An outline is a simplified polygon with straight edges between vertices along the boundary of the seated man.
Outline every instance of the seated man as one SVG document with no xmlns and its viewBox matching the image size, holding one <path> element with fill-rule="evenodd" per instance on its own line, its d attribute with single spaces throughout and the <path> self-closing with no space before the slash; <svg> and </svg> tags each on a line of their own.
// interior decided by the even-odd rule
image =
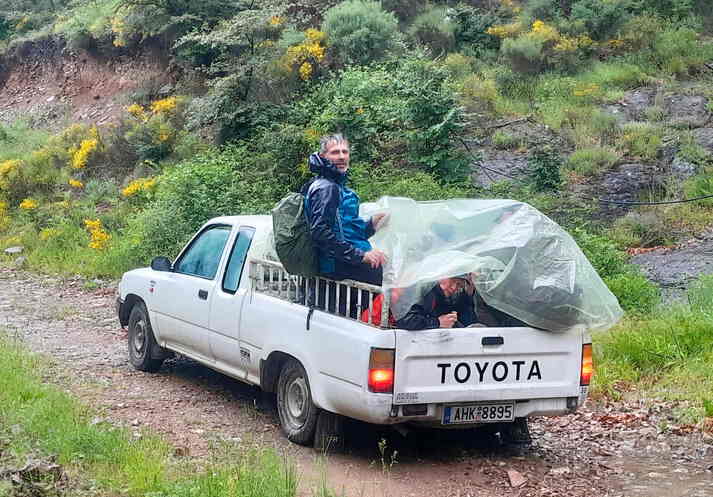
<svg viewBox="0 0 713 497">
<path fill-rule="evenodd" d="M 474 287 L 467 274 L 459 276 L 441 279 L 418 303 L 413 305 L 403 317 L 396 321 L 396 328 L 410 330 L 462 327 L 468 326 L 476 322 L 473 296 L 474 292 Z"/>
<path fill-rule="evenodd" d="M 476 326 L 497 327 L 508 327 L 527 326 L 527 324 L 507 314 L 487 305 L 482 298 L 476 291 L 470 273 L 453 277 L 441 279 L 431 290 L 400 319 L 396 321 L 395 326 L 402 329 L 414 330 Z"/>
</svg>

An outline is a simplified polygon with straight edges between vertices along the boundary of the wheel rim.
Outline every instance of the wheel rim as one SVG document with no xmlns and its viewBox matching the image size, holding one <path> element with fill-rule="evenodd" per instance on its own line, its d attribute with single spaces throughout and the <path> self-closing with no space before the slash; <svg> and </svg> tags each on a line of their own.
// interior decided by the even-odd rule
<svg viewBox="0 0 713 497">
<path fill-rule="evenodd" d="M 286 412 L 289 423 L 296 427 L 301 427 L 304 423 L 307 416 L 309 400 L 309 390 L 304 377 L 297 377 L 292 380 L 287 387 L 286 392 Z"/>
<path fill-rule="evenodd" d="M 140 319 L 134 323 L 134 332 L 132 338 L 132 348 L 136 356 L 142 356 L 145 349 L 146 341 L 146 322 L 142 319 Z"/>
</svg>

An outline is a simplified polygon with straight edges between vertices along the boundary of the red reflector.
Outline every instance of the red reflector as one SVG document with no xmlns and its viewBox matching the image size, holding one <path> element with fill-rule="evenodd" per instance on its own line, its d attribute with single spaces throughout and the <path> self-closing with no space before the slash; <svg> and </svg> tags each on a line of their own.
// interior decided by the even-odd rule
<svg viewBox="0 0 713 497">
<path fill-rule="evenodd" d="M 377 393 L 393 393 L 393 386 L 394 374 L 393 369 L 373 369 L 369 371 L 369 391 Z"/>
<path fill-rule="evenodd" d="M 594 371 L 593 370 L 592 344 L 584 344 L 582 350 L 581 374 L 580 379 L 580 385 L 585 386 L 589 385 Z"/>
</svg>

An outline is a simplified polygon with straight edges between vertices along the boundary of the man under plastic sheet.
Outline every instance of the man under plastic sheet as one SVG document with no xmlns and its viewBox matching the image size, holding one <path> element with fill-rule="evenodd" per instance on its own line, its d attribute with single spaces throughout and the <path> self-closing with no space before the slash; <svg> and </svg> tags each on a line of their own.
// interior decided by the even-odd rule
<svg viewBox="0 0 713 497">
<path fill-rule="evenodd" d="M 563 332 L 581 325 L 591 330 L 606 330 L 620 319 L 622 312 L 616 298 L 608 289 L 570 235 L 550 219 L 529 205 L 511 200 L 481 199 L 459 199 L 425 202 L 396 197 L 382 197 L 378 203 L 364 205 L 362 215 L 381 213 L 389 214 L 389 224 L 371 239 L 374 246 L 389 255 L 385 267 L 383 289 L 391 294 L 390 308 L 396 321 L 403 319 L 441 280 L 468 273 L 473 273 L 475 310 L 479 323 L 484 321 L 480 307 L 517 318 L 507 324 L 500 322 L 488 326 L 517 326 L 517 320 L 535 328 Z M 435 327 L 436 314 L 430 316 L 429 326 Z"/>
<path fill-rule="evenodd" d="M 506 314 L 488 306 L 478 294 L 473 281 L 474 275 L 467 274 L 439 280 L 428 293 L 423 296 L 418 303 L 414 304 L 404 316 L 394 323 L 397 328 L 409 330 L 416 330 L 440 328 L 456 328 L 474 326 L 496 327 L 501 326 L 527 326 L 524 323 Z"/>
</svg>

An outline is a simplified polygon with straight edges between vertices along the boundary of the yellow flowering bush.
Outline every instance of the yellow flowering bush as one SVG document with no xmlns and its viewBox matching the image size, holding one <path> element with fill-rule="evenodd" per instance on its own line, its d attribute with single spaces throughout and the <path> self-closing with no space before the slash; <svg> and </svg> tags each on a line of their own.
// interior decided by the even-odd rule
<svg viewBox="0 0 713 497">
<path fill-rule="evenodd" d="M 150 192 L 154 190 L 157 182 L 155 178 L 140 178 L 133 181 L 122 190 L 122 196 L 127 198 L 135 196 L 141 193 L 146 193 Z"/>
<path fill-rule="evenodd" d="M 593 97 L 599 94 L 601 89 L 599 85 L 592 83 L 590 84 L 577 85 L 573 90 L 573 95 L 577 97 Z"/>
<path fill-rule="evenodd" d="M 132 116 L 142 121 L 145 121 L 149 118 L 144 109 L 141 105 L 135 103 L 130 105 L 126 108 L 127 112 Z"/>
<path fill-rule="evenodd" d="M 68 184 L 74 188 L 81 189 L 84 187 L 84 183 L 78 180 L 74 179 L 69 179 Z"/>
<path fill-rule="evenodd" d="M 22 165 L 22 161 L 18 160 L 7 160 L 0 163 L 0 190 L 5 190 L 9 187 L 12 180 L 13 175 L 18 171 Z"/>
<path fill-rule="evenodd" d="M 317 65 L 324 60 L 326 48 L 323 44 L 326 36 L 324 32 L 309 27 L 305 32 L 305 38 L 303 42 L 288 48 L 286 53 L 282 60 L 285 69 L 289 72 L 296 68 L 300 78 L 304 81 L 309 80 L 312 76 Z"/>
<path fill-rule="evenodd" d="M 486 33 L 499 38 L 510 38 L 515 37 L 522 33 L 523 27 L 520 22 L 515 22 L 507 24 L 499 25 L 494 25 L 490 27 L 486 30 Z"/>
<path fill-rule="evenodd" d="M 38 206 L 38 202 L 33 199 L 29 198 L 25 198 L 19 205 L 19 208 L 28 211 L 36 209 Z"/>
<path fill-rule="evenodd" d="M 102 250 L 106 248 L 111 237 L 104 229 L 100 219 L 93 220 L 87 219 L 84 222 L 86 228 L 89 232 L 91 237 L 89 247 L 96 250 Z"/>
<path fill-rule="evenodd" d="M 151 104 L 151 111 L 155 114 L 168 114 L 172 112 L 176 109 L 178 101 L 177 97 L 173 96 L 155 101 Z"/>
<path fill-rule="evenodd" d="M 99 133 L 97 127 L 95 125 L 89 129 L 89 138 L 83 139 L 78 147 L 71 147 L 69 151 L 71 156 L 70 164 L 73 169 L 82 169 L 86 167 L 90 158 L 98 149 L 100 145 Z"/>
<path fill-rule="evenodd" d="M 117 47 L 122 47 L 126 46 L 126 41 L 125 37 L 126 33 L 126 25 L 124 19 L 118 16 L 113 16 L 110 23 L 111 30 L 114 35 L 113 45 Z"/>
<path fill-rule="evenodd" d="M 269 25 L 274 27 L 278 27 L 284 24 L 286 19 L 282 16 L 273 16 L 269 19 L 268 23 Z"/>
</svg>

